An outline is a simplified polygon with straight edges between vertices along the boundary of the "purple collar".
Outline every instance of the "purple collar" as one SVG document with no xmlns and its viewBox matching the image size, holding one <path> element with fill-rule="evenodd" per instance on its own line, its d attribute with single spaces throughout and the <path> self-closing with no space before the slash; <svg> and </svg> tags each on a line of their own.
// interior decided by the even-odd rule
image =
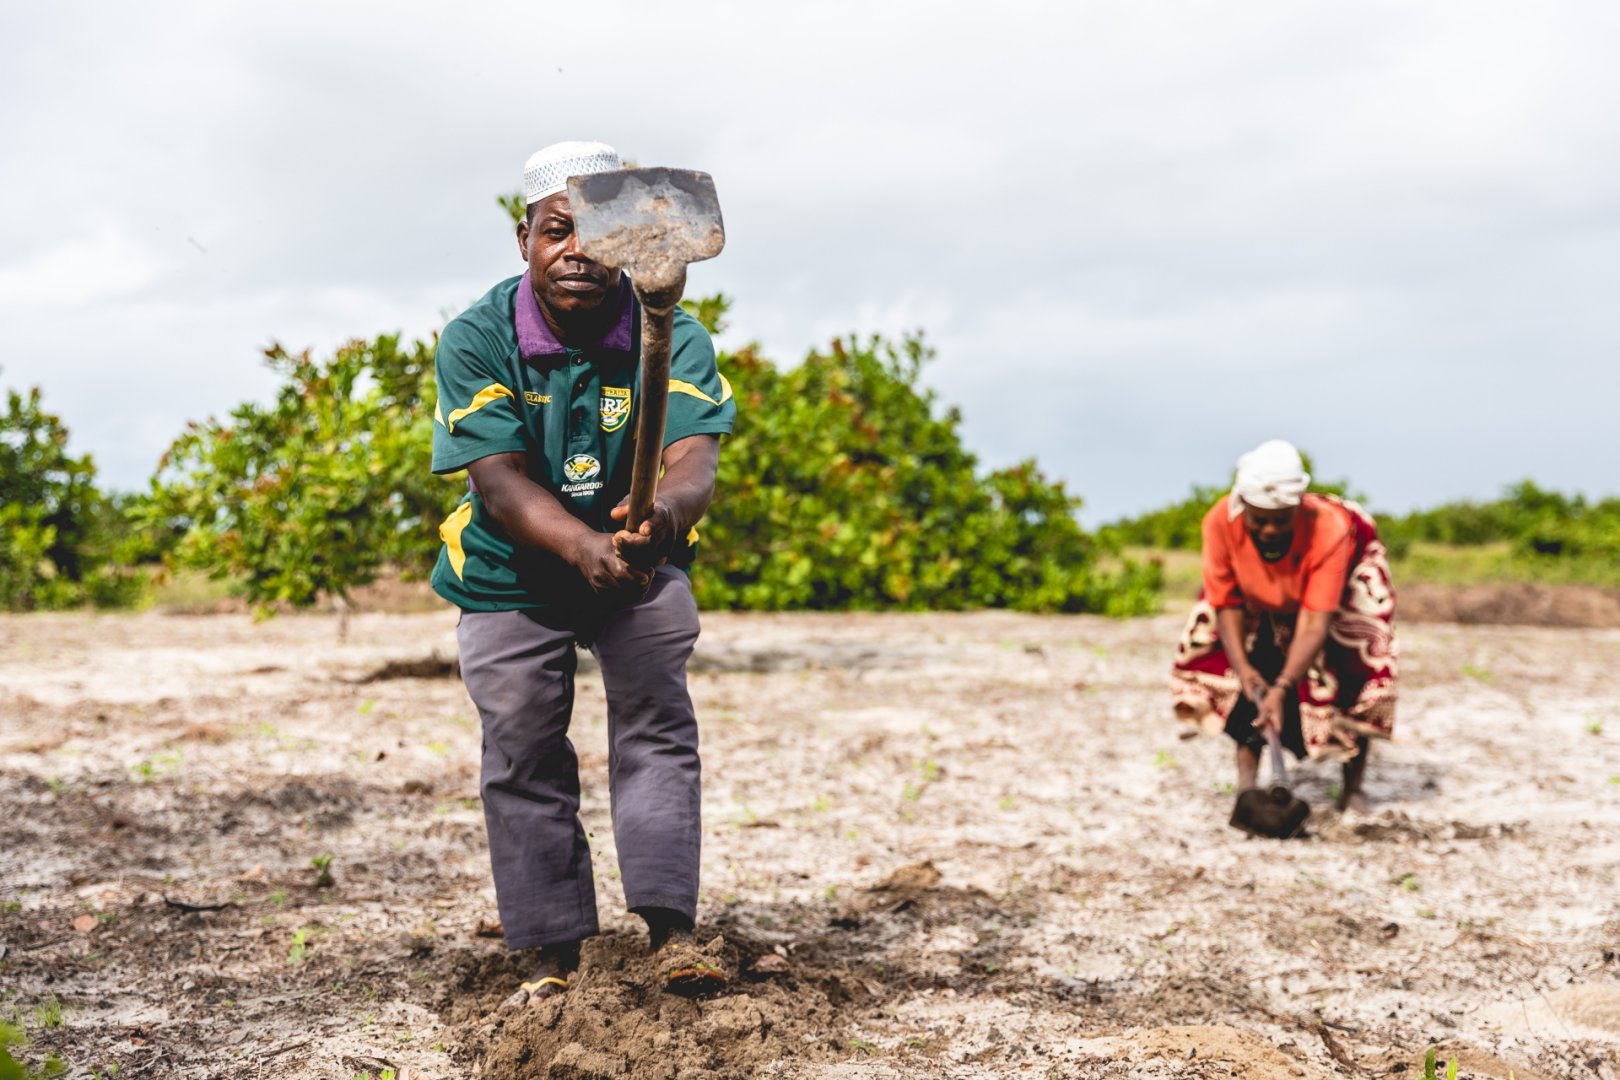
<svg viewBox="0 0 1620 1080">
<path fill-rule="evenodd" d="M 566 348 L 559 342 L 544 319 L 532 289 L 529 273 L 525 272 L 521 279 L 514 305 L 514 323 L 521 354 L 525 361 L 566 355 Z M 595 346 L 602 348 L 629 352 L 633 349 L 632 338 L 634 310 L 633 295 L 627 275 L 621 274 L 618 303 L 620 314 L 615 323 Z"/>
</svg>

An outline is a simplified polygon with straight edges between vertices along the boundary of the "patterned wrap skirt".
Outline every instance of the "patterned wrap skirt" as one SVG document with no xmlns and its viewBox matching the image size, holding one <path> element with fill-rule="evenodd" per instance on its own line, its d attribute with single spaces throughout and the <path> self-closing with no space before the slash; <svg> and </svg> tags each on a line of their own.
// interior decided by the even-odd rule
<svg viewBox="0 0 1620 1080">
<path fill-rule="evenodd" d="M 1325 647 L 1297 688 L 1299 731 L 1305 753 L 1313 760 L 1344 761 L 1357 756 L 1357 737 L 1389 738 L 1395 717 L 1398 646 L 1394 628 L 1395 594 L 1391 583 L 1387 553 L 1370 515 L 1352 501 L 1341 504 L 1350 511 L 1355 534 L 1355 550 L 1344 596 L 1331 622 Z M 1176 718 L 1211 733 L 1229 729 L 1228 720 L 1239 703 L 1240 687 L 1219 638 L 1215 609 L 1201 597 L 1193 608 L 1178 645 L 1172 672 L 1172 693 Z M 1249 656 L 1285 657 L 1293 637 L 1297 614 L 1245 610 L 1244 647 Z"/>
</svg>

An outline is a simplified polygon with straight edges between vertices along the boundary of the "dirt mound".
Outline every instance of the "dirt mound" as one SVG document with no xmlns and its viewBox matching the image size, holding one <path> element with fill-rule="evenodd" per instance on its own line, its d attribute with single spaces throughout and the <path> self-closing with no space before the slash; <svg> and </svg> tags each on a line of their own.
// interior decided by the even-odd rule
<svg viewBox="0 0 1620 1080">
<path fill-rule="evenodd" d="M 445 658 L 435 652 L 426 657 L 409 659 L 396 659 L 385 662 L 357 678 L 348 680 L 356 684 L 365 684 L 400 679 L 422 679 L 461 678 L 459 657 Z"/>
<path fill-rule="evenodd" d="M 1471 624 L 1516 625 L 1597 629 L 1620 628 L 1620 594 L 1592 586 L 1515 583 L 1450 586 L 1419 583 L 1402 586 L 1399 593 L 1399 618 L 1409 621 Z"/>
<path fill-rule="evenodd" d="M 620 1077 L 650 1080 L 717 1079 L 752 1077 L 764 1064 L 790 1059 L 827 1060 L 844 1053 L 833 1006 L 821 992 L 787 975 L 777 979 L 739 975 L 737 950 L 726 949 L 732 981 L 725 994 L 705 1000 L 691 1000 L 661 991 L 659 962 L 647 954 L 641 936 L 607 935 L 586 941 L 579 970 L 569 990 L 538 1005 L 496 1014 L 488 1033 L 484 1073 L 514 1080 L 605 1080 Z"/>
</svg>

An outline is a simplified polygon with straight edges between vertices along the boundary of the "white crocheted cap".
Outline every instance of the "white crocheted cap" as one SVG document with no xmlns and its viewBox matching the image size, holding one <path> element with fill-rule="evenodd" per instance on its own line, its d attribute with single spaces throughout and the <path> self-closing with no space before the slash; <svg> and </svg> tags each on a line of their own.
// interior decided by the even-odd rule
<svg viewBox="0 0 1620 1080">
<path fill-rule="evenodd" d="M 564 190 L 569 177 L 612 171 L 622 168 L 621 158 L 613 148 L 601 142 L 565 141 L 548 146 L 530 155 L 523 172 L 526 203 L 531 204 Z"/>
</svg>

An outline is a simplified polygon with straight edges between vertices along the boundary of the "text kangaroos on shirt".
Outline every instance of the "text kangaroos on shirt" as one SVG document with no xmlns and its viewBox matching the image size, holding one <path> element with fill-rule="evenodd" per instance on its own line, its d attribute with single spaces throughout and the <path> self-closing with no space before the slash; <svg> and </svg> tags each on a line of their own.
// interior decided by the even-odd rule
<svg viewBox="0 0 1620 1080">
<path fill-rule="evenodd" d="M 577 497 L 597 491 L 604 487 L 604 483 L 597 479 L 601 469 L 600 461 L 590 454 L 577 454 L 567 458 L 563 464 L 563 474 L 566 482 L 559 488 L 563 493 Z"/>
</svg>

